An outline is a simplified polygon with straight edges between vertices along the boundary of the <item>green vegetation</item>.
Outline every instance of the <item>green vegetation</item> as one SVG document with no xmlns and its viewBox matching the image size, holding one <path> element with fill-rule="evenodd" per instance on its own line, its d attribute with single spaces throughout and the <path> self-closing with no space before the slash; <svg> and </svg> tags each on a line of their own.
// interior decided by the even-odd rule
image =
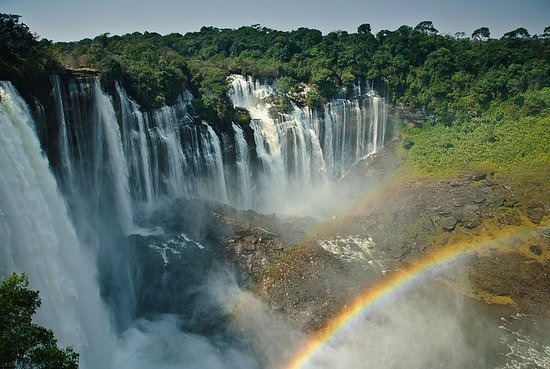
<svg viewBox="0 0 550 369">
<path fill-rule="evenodd" d="M 356 34 L 340 31 L 323 35 L 319 30 L 303 28 L 288 32 L 255 25 L 231 29 L 204 27 L 199 31 L 183 35 L 175 33 L 163 36 L 156 33 L 134 33 L 116 37 L 105 34 L 76 42 L 51 43 L 47 41 L 38 42 L 25 26 L 17 23 L 17 17 L 3 15 L 2 40 L 11 39 L 12 43 L 3 43 L 1 63 L 4 77 L 12 80 L 53 68 L 50 53 L 66 68 L 91 68 L 99 70 L 105 83 L 121 79 L 131 95 L 146 108 L 174 103 L 184 87 L 190 89 L 196 98 L 193 102 L 196 112 L 203 118 L 224 128 L 231 122 L 245 123 L 249 118 L 245 112 L 233 108 L 228 100 L 228 75 L 235 73 L 276 81 L 273 114 L 289 111 L 293 103 L 319 108 L 340 91 L 348 89 L 360 79 L 373 81 L 376 85 L 388 87 L 390 101 L 401 109 L 420 112 L 427 118 L 421 126 L 405 129 L 404 151 L 410 163 L 430 172 L 447 172 L 485 163 L 502 169 L 513 162 L 522 165 L 535 160 L 545 162 L 548 157 L 548 93 L 550 69 L 550 26 L 541 35 L 531 35 L 522 27 L 506 33 L 499 39 L 491 39 L 488 27 L 477 28 L 468 39 L 463 32 L 452 36 L 439 34 L 432 21 L 424 21 L 413 27 L 404 25 L 394 31 L 383 30 L 374 35 L 369 24 L 359 24 Z M 44 55 L 41 59 L 29 55 Z"/>
<path fill-rule="evenodd" d="M 426 124 L 422 127 L 410 127 L 403 129 L 405 154 L 410 163 L 426 171 L 434 173 L 453 173 L 469 168 L 485 168 L 486 172 L 521 171 L 543 169 L 542 175 L 549 176 L 550 160 L 550 87 L 535 91 L 530 91 L 518 96 L 519 101 L 493 101 L 488 108 L 478 117 L 464 117 L 454 120 L 451 125 L 437 124 Z"/>
<path fill-rule="evenodd" d="M 52 44 L 46 40 L 38 41 L 36 36 L 31 33 L 25 24 L 19 22 L 20 16 L 4 14 L 0 13 L 0 80 L 11 80 L 24 94 L 38 95 L 40 87 L 44 83 L 48 83 L 50 74 L 59 71 L 61 67 L 57 61 L 51 54 L 49 49 Z"/>
<path fill-rule="evenodd" d="M 265 79 L 285 78 L 289 81 L 308 84 L 310 89 L 303 103 L 313 106 L 321 105 L 340 90 L 356 82 L 358 78 L 387 82 L 391 100 L 412 108 L 422 108 L 442 121 L 449 122 L 461 116 L 477 116 L 495 100 L 510 100 L 529 90 L 540 89 L 548 84 L 550 49 L 546 34 L 532 36 L 522 27 L 507 33 L 499 40 L 489 39 L 490 31 L 486 26 L 473 31 L 471 40 L 458 33 L 455 37 L 439 34 L 431 21 L 423 21 L 415 27 L 403 26 L 394 31 L 384 30 L 373 35 L 369 24 L 359 25 L 357 33 L 333 32 L 323 36 L 319 30 L 302 28 L 289 32 L 279 31 L 256 25 L 230 29 L 204 27 L 197 33 L 160 35 L 155 33 L 134 33 L 121 36 L 110 36 L 106 34 L 77 42 L 53 44 L 52 49 L 65 66 L 73 68 L 97 68 L 110 78 L 123 78 L 134 96 L 140 103 L 150 106 L 172 101 L 184 85 L 190 87 L 201 101 L 196 104 L 220 120 L 226 121 L 226 115 L 232 113 L 227 107 L 226 93 L 228 88 L 225 78 L 233 72 Z"/>
<path fill-rule="evenodd" d="M 33 291 L 28 288 L 28 280 L 26 276 L 14 274 L 2 282 L 0 286 L 0 369 L 30 368 L 53 369 L 77 369 L 79 355 L 73 351 L 71 347 L 64 349 L 58 348 L 53 332 L 36 324 L 32 323 L 32 317 L 40 306 L 41 302 L 37 291 Z"/>
</svg>

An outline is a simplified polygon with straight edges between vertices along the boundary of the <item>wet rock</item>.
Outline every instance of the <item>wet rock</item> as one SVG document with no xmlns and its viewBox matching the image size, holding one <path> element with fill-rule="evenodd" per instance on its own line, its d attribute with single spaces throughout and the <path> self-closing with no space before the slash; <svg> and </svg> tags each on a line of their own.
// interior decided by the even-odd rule
<svg viewBox="0 0 550 369">
<path fill-rule="evenodd" d="M 489 185 L 493 185 L 494 183 L 494 179 L 492 174 L 490 173 L 488 173 L 485 178 L 485 179 L 487 183 L 485 184 Z"/>
<path fill-rule="evenodd" d="M 451 231 L 455 228 L 458 222 L 458 220 L 453 217 L 446 217 L 441 219 L 440 223 L 443 229 L 450 232 Z"/>
<path fill-rule="evenodd" d="M 244 237 L 244 249 L 250 251 L 254 251 L 256 248 L 256 243 L 257 243 L 259 239 L 255 236 L 246 236 L 248 237 Z"/>
<path fill-rule="evenodd" d="M 540 247 L 536 245 L 531 245 L 529 248 L 532 253 L 537 256 L 538 256 L 542 255 L 542 251 Z"/>
<path fill-rule="evenodd" d="M 469 229 L 474 228 L 480 225 L 481 224 L 481 220 L 480 216 L 474 211 L 472 210 L 468 210 L 462 214 L 462 224 L 464 227 Z"/>
<path fill-rule="evenodd" d="M 386 252 L 389 256 L 400 259 L 404 257 L 411 252 L 411 248 L 409 245 L 405 244 L 393 243 L 388 246 Z"/>
<path fill-rule="evenodd" d="M 477 173 L 473 173 L 469 175 L 469 179 L 471 179 L 473 181 L 480 181 L 485 179 L 487 175 L 485 174 Z"/>
<path fill-rule="evenodd" d="M 474 196 L 472 200 L 474 203 L 479 204 L 484 203 L 487 199 L 486 195 L 482 194 L 483 193 L 479 193 L 475 195 Z"/>
<path fill-rule="evenodd" d="M 351 251 L 360 252 L 362 252 L 362 250 L 360 246 L 356 243 L 354 242 L 350 242 L 348 246 Z"/>
<path fill-rule="evenodd" d="M 521 222 L 517 216 L 513 213 L 508 213 L 498 218 L 498 222 L 503 225 L 519 225 L 522 223 Z"/>
<path fill-rule="evenodd" d="M 492 201 L 492 202 L 490 206 L 492 209 L 496 209 L 503 205 L 505 201 L 505 198 L 503 197 L 499 197 Z"/>
<path fill-rule="evenodd" d="M 528 207 L 526 211 L 527 216 L 533 223 L 537 224 L 541 223 L 540 222 L 543 218 L 545 214 L 545 211 L 541 204 L 533 204 Z"/>
</svg>

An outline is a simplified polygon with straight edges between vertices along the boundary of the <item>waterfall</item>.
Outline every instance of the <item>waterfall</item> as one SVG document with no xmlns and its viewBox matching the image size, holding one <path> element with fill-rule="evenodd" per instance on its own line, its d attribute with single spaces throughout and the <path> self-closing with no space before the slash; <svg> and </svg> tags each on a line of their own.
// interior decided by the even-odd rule
<svg viewBox="0 0 550 369">
<path fill-rule="evenodd" d="M 121 123 L 122 131 L 125 132 L 123 145 L 129 165 L 130 178 L 137 187 L 136 192 L 143 196 L 143 200 L 148 204 L 152 203 L 154 197 L 153 182 L 154 177 L 149 158 L 148 142 L 146 128 L 146 120 L 140 112 L 138 104 L 131 100 L 127 95 L 126 91 L 117 82 L 115 86 L 120 102 L 121 109 Z"/>
<path fill-rule="evenodd" d="M 94 109 L 93 114 L 94 118 L 93 120 L 98 126 L 98 131 L 103 132 L 104 143 L 106 147 L 106 152 L 107 160 L 101 157 L 102 153 L 100 149 L 94 162 L 98 165 L 108 166 L 112 181 L 114 193 L 114 199 L 119 216 L 119 223 L 125 233 L 129 233 L 133 226 L 133 213 L 130 193 L 129 180 L 129 173 L 127 167 L 125 155 L 121 139 L 121 135 L 111 98 L 103 92 L 98 79 L 94 79 L 93 84 L 93 103 Z"/>
<path fill-rule="evenodd" d="M 54 77 L 54 94 L 57 110 L 57 169 L 65 187 L 78 198 L 90 199 L 89 211 L 97 213 L 99 218 L 116 213 L 118 226 L 125 233 L 131 232 L 138 217 L 151 211 L 163 200 L 181 197 L 197 197 L 221 202 L 240 208 L 251 208 L 266 212 L 279 211 L 282 204 L 298 201 L 312 188 L 323 186 L 331 180 L 340 178 L 358 161 L 380 149 L 386 140 L 387 109 L 384 99 L 373 92 L 362 93 L 360 88 L 355 89 L 355 95 L 348 99 L 343 97 L 330 101 L 321 109 L 293 106 L 292 112 L 272 114 L 270 99 L 275 93 L 270 84 L 242 76 L 232 76 L 229 97 L 236 107 L 247 109 L 252 119 L 249 127 L 233 125 L 225 128 L 198 121 L 191 107 L 192 96 L 186 91 L 173 105 L 146 112 L 129 97 L 123 87 L 116 83 L 113 96 L 106 94 L 97 78 L 74 78 L 65 83 L 58 77 Z"/>
<path fill-rule="evenodd" d="M 81 247 L 63 200 L 58 190 L 56 181 L 50 170 L 48 161 L 43 155 L 39 141 L 33 128 L 34 124 L 27 106 L 9 82 L 0 82 L 0 167 L 2 174 L 0 182 L 0 274 L 3 278 L 14 272 L 25 272 L 29 278 L 31 288 L 41 291 L 42 307 L 37 311 L 36 321 L 53 330 L 61 346 L 74 345 L 76 351 L 81 353 L 81 368 L 109 368 L 114 341 L 110 335 L 106 311 L 101 301 L 95 277 L 94 256 Z M 68 171 L 67 162 L 62 157 L 62 164 Z"/>
<path fill-rule="evenodd" d="M 207 134 L 202 134 L 203 146 L 205 149 L 204 154 L 206 167 L 209 173 L 209 177 L 214 179 L 211 181 L 211 192 L 218 195 L 215 196 L 224 203 L 228 203 L 228 198 L 224 172 L 224 166 L 220 141 L 217 135 L 211 126 L 205 125 L 207 130 Z"/>
<path fill-rule="evenodd" d="M 232 123 L 232 127 L 235 133 L 235 137 L 236 163 L 238 175 L 238 189 L 241 196 L 240 197 L 239 207 L 243 209 L 251 209 L 253 206 L 252 196 L 254 189 L 253 190 L 252 174 L 250 166 L 250 162 L 249 147 L 244 135 L 244 131 L 238 126 Z"/>
<path fill-rule="evenodd" d="M 174 105 L 147 112 L 131 99 L 120 85 L 115 84 L 115 94 L 111 97 L 103 90 L 98 78 L 84 78 L 70 79 L 64 85 L 59 77 L 54 77 L 54 94 L 57 110 L 58 143 L 54 149 L 60 159 L 57 170 L 67 192 L 72 195 L 71 208 L 82 208 L 81 199 L 85 199 L 88 206 L 80 212 L 93 212 L 98 219 L 106 218 L 111 219 L 113 213 L 117 214 L 116 223 L 123 233 L 128 233 L 135 229 L 134 222 L 139 214 L 151 212 L 161 199 L 171 199 L 179 197 L 201 197 L 228 203 L 229 199 L 223 155 L 224 149 L 218 133 L 207 123 L 195 124 L 189 113 L 191 95 L 185 92 Z"/>
<path fill-rule="evenodd" d="M 72 148 L 71 147 L 72 140 L 69 139 L 68 134 L 67 125 L 65 117 L 65 109 L 63 102 L 60 78 L 57 75 L 52 77 L 54 88 L 54 102 L 55 100 L 57 118 L 59 125 L 60 138 L 59 143 L 59 148 L 63 170 L 62 170 L 65 174 L 69 189 L 72 191 L 74 190 L 74 172 L 72 158 L 74 157 Z"/>
<path fill-rule="evenodd" d="M 83 368 L 110 368 L 112 347 L 116 346 L 109 332 L 109 319 L 100 299 L 95 266 L 96 252 L 101 259 L 101 278 L 115 278 L 124 291 L 125 300 L 118 308 L 132 319 L 134 278 L 123 256 L 116 256 L 119 237 L 138 231 L 140 222 L 165 203 L 179 197 L 196 198 L 218 201 L 238 208 L 272 212 L 285 211 L 306 199 L 318 201 L 317 189 L 342 176 L 358 161 L 380 149 L 386 140 L 386 107 L 384 99 L 371 92 L 330 101 L 321 110 L 295 106 L 290 113 L 271 114 L 269 99 L 275 92 L 270 85 L 248 77 L 232 76 L 230 98 L 235 106 L 247 109 L 252 119 L 249 126 L 245 124 L 223 127 L 198 120 L 191 107 L 192 95 L 185 91 L 174 105 L 147 111 L 129 97 L 121 85 L 115 84 L 112 94 L 105 92 L 98 78 L 71 78 L 53 76 L 52 80 L 55 109 L 48 115 L 36 101 L 38 123 L 34 123 L 25 104 L 11 85 L 4 82 L 0 85 L 0 166 L 2 173 L 0 180 L 0 275 L 5 276 L 14 271 L 27 272 L 33 288 L 40 290 L 43 304 L 37 316 L 39 322 L 54 330 L 62 345 L 72 344 L 82 355 Z M 42 141 L 53 165 L 51 173 L 48 160 L 43 156 L 37 133 L 42 135 Z M 46 122 L 46 117 L 55 117 L 56 122 Z"/>
<path fill-rule="evenodd" d="M 317 204 L 330 201 L 327 195 L 337 197 L 342 193 L 316 191 L 345 176 L 347 171 L 362 159 L 379 151 L 391 136 L 386 101 L 368 86 L 356 86 L 349 97 L 343 93 L 317 110 L 295 105 L 290 112 L 272 114 L 271 96 L 275 93 L 269 83 L 242 76 L 232 76 L 230 98 L 235 106 L 249 110 L 252 122 L 226 125 L 200 121 L 191 108 L 192 95 L 185 91 L 174 105 L 146 111 L 117 83 L 108 93 L 97 78 L 53 77 L 52 99 L 55 106 L 34 100 L 35 121 L 27 106 L 10 82 L 0 82 L 0 279 L 15 272 L 28 274 L 31 289 L 39 290 L 42 304 L 33 321 L 53 330 L 61 346 L 73 345 L 83 369 L 207 367 L 255 368 L 263 366 L 247 353 L 255 349 L 254 334 L 241 341 L 238 333 L 226 332 L 227 310 L 212 314 L 218 307 L 211 303 L 210 282 L 228 279 L 226 274 L 210 276 L 211 266 L 226 258 L 228 249 L 210 233 L 210 210 L 204 210 L 199 202 L 172 201 L 180 197 L 215 200 L 238 208 L 280 213 L 303 201 Z M 506 351 L 502 355 L 491 343 L 489 359 L 497 353 L 511 365 L 524 359 L 525 365 L 547 363 L 548 349 L 521 331 L 532 327 L 522 316 L 513 316 L 519 327 L 506 321 L 499 327 L 506 332 L 500 341 Z M 248 218 L 237 213 L 223 220 L 239 219 L 237 223 L 224 225 L 242 237 Z M 161 295 L 178 307 L 153 306 Z M 197 231 L 205 240 L 192 240 L 184 231 Z M 262 312 L 251 311 L 255 322 L 266 323 Z M 392 319 L 380 326 L 380 337 L 387 333 Z M 454 353 L 462 357 L 471 349 L 468 344 Z M 138 228 L 153 224 L 154 232 Z M 215 289 L 234 288 L 224 282 Z M 199 275 L 199 282 L 184 285 Z M 457 328 L 455 316 L 449 326 Z M 412 305 L 406 308 L 413 312 L 419 310 Z M 395 328 L 401 332 L 402 318 Z M 101 297 L 110 304 L 108 311 Z"/>
<path fill-rule="evenodd" d="M 273 106 L 271 102 L 274 91 L 270 85 L 248 77 L 234 75 L 230 77 L 231 88 L 229 96 L 234 106 L 248 110 L 252 120 L 250 126 L 253 131 L 256 154 L 260 161 L 261 169 L 254 175 L 257 180 L 257 209 L 271 211 L 273 205 L 300 199 L 302 194 L 333 179 L 340 178 L 359 161 L 379 150 L 386 140 L 387 110 L 385 100 L 371 90 L 367 93 L 362 93 L 362 89 L 357 86 L 354 90 L 354 95 L 348 99 L 342 97 L 328 102 L 321 110 L 295 106 L 290 113 L 271 114 Z"/>
</svg>

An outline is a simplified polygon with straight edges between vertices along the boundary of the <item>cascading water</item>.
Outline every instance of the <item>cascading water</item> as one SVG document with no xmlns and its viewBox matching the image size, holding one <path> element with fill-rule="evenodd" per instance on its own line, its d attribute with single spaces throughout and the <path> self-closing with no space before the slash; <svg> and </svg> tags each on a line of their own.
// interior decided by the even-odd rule
<svg viewBox="0 0 550 369">
<path fill-rule="evenodd" d="M 57 107 L 59 157 L 61 162 L 60 175 L 69 194 L 77 198 L 76 203 L 83 197 L 92 201 L 90 208 L 99 212 L 110 212 L 114 210 L 117 214 L 116 220 L 121 230 L 127 233 L 133 229 L 133 212 L 129 181 L 129 173 L 119 126 L 116 116 L 112 100 L 102 89 L 97 78 L 81 85 L 72 79 L 69 83 L 69 99 L 67 99 L 59 77 L 54 76 L 54 95 Z"/>
<path fill-rule="evenodd" d="M 262 210 L 270 210 L 270 206 L 300 196 L 301 191 L 324 184 L 327 180 L 340 178 L 354 165 L 360 160 L 380 149 L 385 141 L 392 138 L 386 135 L 387 109 L 384 99 L 376 95 L 372 90 L 366 94 L 361 94 L 359 88 L 356 95 L 349 99 L 342 98 L 330 101 L 320 110 L 294 106 L 290 113 L 279 113 L 275 116 L 269 113 L 272 106 L 269 102 L 269 97 L 275 93 L 271 86 L 243 76 L 233 75 L 231 81 L 230 99 L 235 106 L 248 110 L 252 119 L 251 125 L 254 135 L 257 156 L 260 160 L 261 167 L 256 176 L 259 189 L 255 195 L 264 197 L 268 194 L 276 200 L 264 204 L 260 201 L 256 201 Z"/>
<path fill-rule="evenodd" d="M 385 125 L 385 115 L 373 112 L 375 97 L 332 101 L 321 111 L 295 107 L 291 113 L 272 119 L 265 98 L 274 92 L 270 86 L 238 76 L 232 78 L 233 90 L 230 96 L 235 105 L 248 109 L 253 119 L 249 127 L 233 124 L 222 134 L 218 128 L 206 122 L 200 122 L 192 115 L 190 94 L 184 92 L 175 105 L 144 112 L 117 83 L 111 96 L 104 91 L 98 78 L 62 78 L 55 75 L 52 79 L 56 124 L 47 124 L 43 109 L 37 109 L 46 150 L 54 162 L 53 169 L 68 207 L 58 191 L 57 184 L 42 153 L 27 106 L 8 82 L 1 85 L 0 165 L 3 175 L 0 179 L 0 233 L 1 249 L 0 272 L 4 276 L 13 271 L 26 271 L 33 287 L 40 290 L 44 305 L 38 316 L 41 322 L 53 329 L 63 345 L 72 344 L 82 355 L 82 365 L 87 368 L 108 368 L 112 365 L 111 352 L 116 345 L 109 332 L 109 319 L 100 299 L 96 276 L 113 281 L 119 297 L 118 307 L 111 307 L 123 329 L 131 325 L 137 302 L 133 271 L 116 251 L 120 237 L 142 231 L 137 224 L 165 203 L 179 197 L 202 198 L 226 203 L 239 208 L 275 211 L 282 209 L 281 205 L 295 200 L 305 191 L 340 175 L 358 160 L 380 147 L 385 140 L 381 132 L 373 142 L 372 135 L 376 127 Z M 99 271 L 95 267 L 96 253 L 100 255 Z M 385 109 L 381 98 L 378 109 Z M 107 294 L 113 286 L 106 285 Z"/>
<path fill-rule="evenodd" d="M 252 184 L 252 175 L 250 165 L 249 145 L 246 141 L 243 130 L 237 125 L 233 124 L 232 127 L 235 133 L 236 161 L 239 185 L 238 186 L 240 195 L 241 193 L 239 207 L 243 209 L 250 209 L 253 207 L 252 194 L 254 190 Z"/>
<path fill-rule="evenodd" d="M 133 226 L 133 213 L 131 201 L 129 182 L 129 175 L 119 127 L 111 98 L 103 92 L 98 79 L 94 79 L 92 88 L 93 94 L 93 121 L 97 125 L 98 131 L 103 133 L 106 155 L 108 159 L 97 158 L 95 162 L 98 166 L 102 164 L 110 164 L 109 169 L 112 180 L 114 195 L 113 197 L 115 201 L 119 216 L 119 222 L 124 232 L 129 233 Z"/>
<path fill-rule="evenodd" d="M 95 277 L 94 255 L 81 247 L 72 224 L 68 216 L 64 201 L 58 190 L 55 178 L 50 171 L 48 160 L 44 157 L 33 126 L 33 121 L 26 105 L 9 82 L 0 82 L 0 202 L 0 274 L 3 278 L 13 272 L 25 272 L 29 277 L 31 288 L 39 290 L 42 304 L 37 314 L 37 321 L 53 330 L 61 345 L 74 345 L 76 351 L 81 353 L 81 367 L 86 368 L 109 368 L 114 341 L 109 332 L 109 320 L 101 299 Z M 62 164 L 67 171 L 70 164 L 62 158 Z"/>
<path fill-rule="evenodd" d="M 22 271 L 28 274 L 32 288 L 39 289 L 43 303 L 36 320 L 53 330 L 62 345 L 73 345 L 80 354 L 82 368 L 144 368 L 205 367 L 256 368 L 261 367 L 242 345 L 233 346 L 235 336 L 211 326 L 211 297 L 204 292 L 204 276 L 217 259 L 212 254 L 225 251 L 201 238 L 201 204 L 172 201 L 179 197 L 218 200 L 240 208 L 268 211 L 284 209 L 283 205 L 299 200 L 305 193 L 341 177 L 358 161 L 380 149 L 390 137 L 385 100 L 367 88 L 367 94 L 359 87 L 350 99 L 341 98 L 331 101 L 321 109 L 293 108 L 291 112 L 271 117 L 268 96 L 274 93 L 270 86 L 241 76 L 232 76 L 231 98 L 235 106 L 247 109 L 252 117 L 250 126 L 233 124 L 225 129 L 198 120 L 192 115 L 190 94 L 184 93 L 175 105 L 147 112 L 129 97 L 120 85 L 115 85 L 112 96 L 106 93 L 97 78 L 53 78 L 56 124 L 48 122 L 42 105 L 36 101 L 37 127 L 51 160 L 57 182 L 41 149 L 28 108 L 9 82 L 0 84 L 0 276 Z M 184 217 L 148 233 L 138 227 L 149 217 L 158 225 L 163 215 L 184 212 Z M 398 333 L 387 336 L 387 325 L 381 324 L 380 334 L 367 337 L 375 340 L 386 335 L 383 348 L 391 347 L 388 357 L 394 358 L 395 344 L 391 339 L 402 335 L 402 324 L 395 324 Z M 99 274 L 103 294 L 116 321 L 117 343 L 110 332 L 110 319 L 102 302 L 96 278 Z M 524 360 L 533 345 L 510 345 L 512 360 Z M 534 362 L 547 364 L 548 346 L 541 345 Z M 216 318 L 225 322 L 226 312 L 222 310 Z M 155 264 L 159 251 L 162 256 L 160 264 Z M 403 317 L 397 312 L 389 317 Z M 100 257 L 96 267 L 96 251 Z M 365 324 L 378 323 L 367 319 Z"/>
<path fill-rule="evenodd" d="M 66 90 L 58 77 L 54 78 L 54 94 L 57 105 L 59 170 L 67 188 L 85 198 L 93 198 L 100 213 L 111 212 L 111 204 L 116 204 L 117 222 L 124 232 L 131 230 L 137 214 L 151 211 L 160 200 L 181 197 L 198 197 L 221 202 L 240 208 L 250 208 L 267 212 L 282 211 L 281 204 L 298 201 L 304 191 L 321 186 L 331 179 L 340 177 L 359 160 L 377 151 L 387 139 L 385 129 L 387 122 L 385 100 L 371 93 L 356 96 L 350 100 L 340 99 L 330 101 L 321 111 L 296 107 L 288 114 L 280 114 L 273 119 L 270 115 L 270 105 L 266 99 L 274 93 L 271 86 L 240 76 L 232 76 L 230 97 L 234 105 L 248 110 L 252 118 L 249 128 L 233 124 L 223 136 L 215 127 L 206 122 L 198 122 L 191 115 L 191 95 L 185 92 L 175 105 L 147 112 L 141 110 L 139 105 L 128 97 L 123 88 L 116 84 L 114 98 L 109 97 L 102 89 L 98 79 L 71 79 Z M 84 143 L 82 137 L 93 137 L 92 142 Z"/>
<path fill-rule="evenodd" d="M 104 93 L 98 78 L 70 79 L 68 83 L 69 91 L 65 90 L 56 76 L 54 88 L 58 111 L 59 142 L 57 149 L 62 163 L 58 169 L 66 187 L 82 197 L 94 200 L 96 209 L 99 213 L 112 212 L 111 204 L 115 204 L 120 228 L 126 233 L 132 230 L 132 224 L 137 214 L 152 210 L 160 200 L 181 197 L 200 197 L 226 203 L 230 202 L 226 182 L 226 164 L 223 159 L 224 148 L 218 133 L 208 123 L 196 124 L 189 114 L 191 96 L 185 93 L 175 105 L 148 112 L 141 111 L 139 105 L 128 97 L 124 89 L 117 84 L 113 98 Z M 80 137 L 88 137 L 87 144 L 80 144 Z M 73 167 L 82 167 L 78 174 L 74 173 Z M 75 150 L 75 141 L 80 150 Z"/>
</svg>

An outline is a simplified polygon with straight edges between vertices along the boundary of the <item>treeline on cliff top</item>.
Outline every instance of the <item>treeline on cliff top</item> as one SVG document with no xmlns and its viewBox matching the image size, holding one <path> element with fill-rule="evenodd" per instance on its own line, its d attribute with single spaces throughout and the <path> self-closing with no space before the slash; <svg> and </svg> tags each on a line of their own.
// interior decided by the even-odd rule
<svg viewBox="0 0 550 369">
<path fill-rule="evenodd" d="M 184 87 L 190 88 L 198 99 L 195 106 L 213 120 L 228 121 L 227 76 L 233 72 L 265 79 L 280 79 L 276 86 L 283 97 L 290 96 L 300 82 L 311 86 L 302 104 L 319 107 L 343 88 L 350 87 L 358 78 L 387 82 L 391 101 L 413 109 L 420 108 L 445 120 L 452 120 L 459 114 L 475 115 L 487 108 L 491 101 L 514 99 L 529 90 L 539 90 L 548 85 L 550 66 L 550 26 L 542 34 L 531 36 L 523 27 L 509 32 L 499 39 L 490 39 L 490 29 L 481 26 L 469 38 L 462 32 L 453 36 L 441 35 L 430 21 L 421 22 L 416 27 L 402 26 L 395 31 L 383 30 L 374 35 L 369 24 L 361 24 L 355 33 L 340 31 L 324 35 L 318 30 L 302 28 L 292 31 L 279 31 L 256 25 L 230 29 L 204 27 L 198 32 L 179 34 L 135 33 L 118 36 L 103 35 L 81 41 L 52 43 L 46 40 L 39 41 L 16 16 L 1 14 L 0 30 L 2 78 L 20 81 L 59 71 L 60 66 L 73 69 L 88 68 L 99 70 L 106 81 L 122 80 L 132 96 L 143 106 L 152 107 L 173 103 Z"/>
</svg>

